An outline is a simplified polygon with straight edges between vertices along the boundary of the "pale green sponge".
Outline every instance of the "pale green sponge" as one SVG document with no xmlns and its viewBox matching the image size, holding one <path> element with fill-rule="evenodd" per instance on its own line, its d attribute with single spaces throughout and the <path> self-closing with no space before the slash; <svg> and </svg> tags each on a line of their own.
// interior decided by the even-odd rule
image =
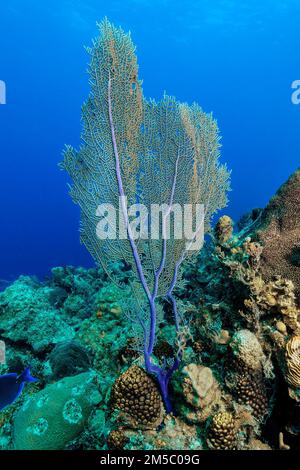
<svg viewBox="0 0 300 470">
<path fill-rule="evenodd" d="M 13 433 L 14 445 L 17 450 L 55 450 L 64 449 L 67 444 L 78 436 L 83 430 L 86 422 L 94 406 L 98 404 L 101 400 L 101 396 L 95 383 L 95 374 L 91 372 L 87 372 L 74 376 L 65 378 L 53 384 L 49 385 L 43 390 L 28 398 L 17 413 L 14 420 L 13 427 Z"/>
</svg>

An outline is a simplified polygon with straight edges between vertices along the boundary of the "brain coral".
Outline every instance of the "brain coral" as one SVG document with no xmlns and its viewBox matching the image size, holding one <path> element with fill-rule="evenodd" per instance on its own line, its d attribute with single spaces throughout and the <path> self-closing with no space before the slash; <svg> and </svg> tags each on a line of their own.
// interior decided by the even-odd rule
<svg viewBox="0 0 300 470">
<path fill-rule="evenodd" d="M 240 361 L 253 370 L 261 369 L 262 363 L 264 356 L 261 346 L 258 340 L 254 334 L 250 330 L 244 329 L 236 332 L 232 338 L 231 347 L 233 352 Z"/>
<path fill-rule="evenodd" d="M 100 402 L 101 396 L 94 382 L 95 375 L 89 371 L 72 377 L 68 377 L 46 387 L 46 388 L 27 399 L 16 415 L 13 424 L 14 447 L 18 450 L 59 450 L 64 449 L 67 444 L 83 431 L 85 423 L 91 413 L 93 406 Z"/>
</svg>

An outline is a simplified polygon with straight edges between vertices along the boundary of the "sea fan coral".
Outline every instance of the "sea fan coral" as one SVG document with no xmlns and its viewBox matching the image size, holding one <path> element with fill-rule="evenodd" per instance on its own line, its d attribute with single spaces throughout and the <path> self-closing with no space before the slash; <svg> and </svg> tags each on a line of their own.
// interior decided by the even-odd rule
<svg viewBox="0 0 300 470">
<path fill-rule="evenodd" d="M 69 146 L 65 149 L 62 167 L 67 170 L 73 181 L 71 196 L 81 207 L 81 239 L 96 261 L 100 263 L 109 275 L 113 274 L 111 266 L 113 262 L 122 260 L 130 265 L 136 277 L 131 279 L 132 299 L 128 314 L 140 338 L 147 371 L 156 375 L 167 410 L 172 410 L 168 394 L 168 384 L 171 376 L 178 367 L 181 359 L 181 351 L 176 351 L 172 362 L 163 367 L 154 364 L 151 358 L 159 325 L 159 310 L 158 299 L 164 298 L 171 306 L 178 335 L 182 329 L 182 313 L 178 311 L 173 291 L 181 275 L 181 265 L 186 258 L 201 248 L 203 240 L 203 234 L 209 227 L 212 215 L 226 204 L 229 185 L 229 174 L 225 166 L 219 164 L 219 136 L 217 124 L 211 115 L 206 115 L 196 103 L 191 106 L 179 103 L 173 98 L 165 95 L 160 102 L 145 99 L 142 91 L 134 45 L 128 35 L 105 20 L 100 24 L 101 34 L 89 51 L 91 55 L 90 73 L 91 93 L 83 108 L 83 128 L 82 139 L 84 144 L 78 152 Z M 197 216 L 192 228 L 193 212 Z M 171 221 L 174 229 L 170 230 Z M 188 209 L 189 214 L 183 214 Z"/>
</svg>

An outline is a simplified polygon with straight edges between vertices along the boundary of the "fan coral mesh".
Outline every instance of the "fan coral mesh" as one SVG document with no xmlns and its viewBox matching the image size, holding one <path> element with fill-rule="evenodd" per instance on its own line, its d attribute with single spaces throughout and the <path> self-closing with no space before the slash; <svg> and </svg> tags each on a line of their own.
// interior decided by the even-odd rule
<svg viewBox="0 0 300 470">
<path fill-rule="evenodd" d="M 122 260 L 130 265 L 135 275 L 130 278 L 133 300 L 125 311 L 137 330 L 136 334 L 141 340 L 147 371 L 157 375 L 166 406 L 170 408 L 167 388 L 170 377 L 180 361 L 181 350 L 176 353 L 172 365 L 163 370 L 151 361 L 161 310 L 157 302 L 158 298 L 164 298 L 172 305 L 174 321 L 178 333 L 182 325 L 181 316 L 172 292 L 181 275 L 181 264 L 193 252 L 190 248 L 198 235 L 209 228 L 211 218 L 215 211 L 226 205 L 229 185 L 229 174 L 226 167 L 219 164 L 220 140 L 217 124 L 211 115 L 206 115 L 196 103 L 191 106 L 177 102 L 174 98 L 166 95 L 158 102 L 144 98 L 139 77 L 135 49 L 130 36 L 112 25 L 105 19 L 100 25 L 101 34 L 89 50 L 91 57 L 89 72 L 91 89 L 90 96 L 83 106 L 83 118 L 82 145 L 78 152 L 69 146 L 65 150 L 62 166 L 69 174 L 73 182 L 70 193 L 73 199 L 81 207 L 81 239 L 95 260 L 100 263 L 107 273 L 112 278 L 111 264 Z M 204 212 L 196 223 L 192 235 L 175 236 L 169 225 L 177 207 L 181 210 L 188 205 L 195 212 L 197 205 L 204 206 Z M 149 234 L 154 225 L 151 210 L 152 205 L 161 208 L 162 219 L 158 221 L 160 232 L 158 237 Z M 137 206 L 146 208 L 146 215 L 141 213 L 138 225 L 134 230 L 130 220 L 131 211 Z M 107 236 L 98 236 L 100 223 L 106 224 Z M 116 217 L 106 216 L 110 210 Z M 116 219 L 120 223 L 117 230 Z M 136 231 L 140 235 L 136 241 Z"/>
</svg>

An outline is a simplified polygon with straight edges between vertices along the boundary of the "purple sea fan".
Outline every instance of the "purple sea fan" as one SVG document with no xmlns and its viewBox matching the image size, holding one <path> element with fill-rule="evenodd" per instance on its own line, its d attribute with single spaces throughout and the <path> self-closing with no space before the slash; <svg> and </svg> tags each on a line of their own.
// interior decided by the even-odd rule
<svg viewBox="0 0 300 470">
<path fill-rule="evenodd" d="M 174 360 L 162 367 L 154 363 L 152 355 L 160 322 L 163 317 L 162 303 L 165 299 L 171 305 L 174 323 L 179 339 L 184 331 L 184 319 L 173 292 L 176 284 L 180 282 L 182 265 L 186 258 L 197 253 L 201 247 L 204 233 L 209 227 L 211 218 L 215 211 L 225 206 L 227 201 L 226 193 L 229 188 L 229 174 L 225 166 L 219 164 L 219 136 L 217 124 L 211 115 L 206 115 L 196 103 L 191 106 L 177 102 L 173 97 L 165 95 L 161 101 L 147 100 L 143 95 L 134 46 L 131 37 L 105 19 L 100 25 L 100 37 L 94 41 L 89 51 L 91 58 L 89 71 L 91 91 L 88 99 L 83 106 L 83 118 L 82 145 L 78 151 L 66 146 L 62 166 L 69 174 L 73 182 L 70 193 L 72 198 L 81 207 L 81 240 L 95 259 L 112 278 L 113 271 L 110 266 L 121 259 L 131 266 L 133 274 L 130 278 L 132 301 L 127 310 L 128 316 L 140 339 L 145 361 L 146 370 L 157 378 L 167 412 L 171 411 L 168 386 L 171 375 L 179 366 L 182 354 L 181 346 L 174 353 Z M 183 226 L 191 222 L 192 214 L 199 214 L 199 206 L 202 210 L 194 222 L 193 230 L 183 230 Z"/>
</svg>

